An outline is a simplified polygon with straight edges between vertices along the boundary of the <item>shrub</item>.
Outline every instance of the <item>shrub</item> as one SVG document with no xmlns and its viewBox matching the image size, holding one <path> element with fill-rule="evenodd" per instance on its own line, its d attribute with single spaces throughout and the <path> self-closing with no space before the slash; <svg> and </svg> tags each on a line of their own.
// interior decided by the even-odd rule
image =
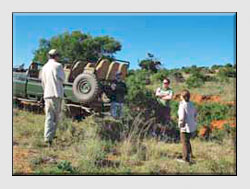
<svg viewBox="0 0 250 189">
<path fill-rule="evenodd" d="M 58 169 L 62 171 L 62 173 L 74 173 L 75 171 L 71 164 L 72 163 L 66 160 L 62 160 L 57 166 Z"/>
<path fill-rule="evenodd" d="M 123 128 L 124 130 L 122 122 L 120 120 L 116 120 L 107 118 L 103 119 L 102 118 L 99 122 L 98 120 L 98 125 L 100 125 L 99 134 L 101 139 L 103 140 L 120 141 L 122 138 Z"/>
<path fill-rule="evenodd" d="M 202 74 L 198 74 L 198 73 L 196 74 L 191 76 L 186 80 L 186 84 L 188 88 L 197 88 L 204 84 L 204 81 L 202 76 L 200 75 Z"/>
<path fill-rule="evenodd" d="M 217 74 L 217 76 L 219 79 L 219 80 L 223 82 L 227 82 L 228 80 L 228 78 L 235 78 L 237 73 L 236 74 L 236 69 L 235 69 L 232 67 L 225 67 L 221 68 Z"/>
<path fill-rule="evenodd" d="M 187 87 L 190 88 L 196 88 L 201 86 L 205 83 L 203 82 L 212 81 L 216 81 L 218 80 L 214 77 L 209 75 L 203 74 L 201 70 L 195 69 L 197 70 L 192 71 L 192 75 L 186 80 Z"/>
<path fill-rule="evenodd" d="M 126 102 L 131 105 L 134 106 L 144 107 L 149 105 L 148 102 L 151 102 L 152 98 L 153 100 L 153 95 L 151 91 L 150 90 L 146 88 L 147 81 L 149 78 L 149 72 L 143 70 L 141 71 L 137 71 L 136 74 L 132 75 L 131 76 L 127 78 L 126 83 L 128 88 L 128 92 L 126 96 Z"/>
<path fill-rule="evenodd" d="M 211 65 L 211 70 L 214 72 L 222 67 L 221 65 L 213 65 L 212 67 Z"/>
<path fill-rule="evenodd" d="M 223 120 L 228 119 L 235 116 L 235 110 L 233 106 L 226 105 L 215 103 L 211 103 L 207 104 L 197 105 L 198 113 L 198 130 L 202 137 L 204 137 L 208 140 L 215 140 L 219 142 L 222 142 L 225 137 L 231 135 L 232 139 L 233 141 L 234 139 L 234 132 L 235 128 L 225 125 L 224 129 L 214 129 L 212 130 L 211 126 L 211 122 L 214 120 Z"/>
<path fill-rule="evenodd" d="M 175 72 L 172 74 L 174 78 L 176 81 L 177 82 L 184 82 L 185 80 L 182 74 L 183 73 L 176 71 L 178 72 Z"/>
<path fill-rule="evenodd" d="M 233 117 L 234 111 L 234 107 L 227 105 L 225 105 L 217 103 L 209 103 L 207 104 L 197 105 L 198 115 L 198 121 L 201 123 L 206 123 L 203 125 L 205 125 L 213 120 L 221 120 L 226 119 L 232 117 Z"/>
<path fill-rule="evenodd" d="M 152 78 L 152 81 L 156 82 L 161 81 L 167 77 L 169 76 L 169 71 L 165 69 L 162 69 L 160 70 L 156 73 L 152 75 L 151 80 Z"/>
<path fill-rule="evenodd" d="M 190 72 L 190 68 L 188 67 L 182 67 L 181 69 L 185 74 L 189 74 Z"/>
</svg>

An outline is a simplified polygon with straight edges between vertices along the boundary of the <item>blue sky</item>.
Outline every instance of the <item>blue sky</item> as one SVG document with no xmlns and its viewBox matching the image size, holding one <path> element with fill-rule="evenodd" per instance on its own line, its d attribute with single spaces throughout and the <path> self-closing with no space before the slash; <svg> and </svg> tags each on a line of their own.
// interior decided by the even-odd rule
<svg viewBox="0 0 250 189">
<path fill-rule="evenodd" d="M 152 53 L 162 62 L 164 67 L 169 69 L 195 65 L 200 66 L 209 66 L 217 64 L 235 63 L 236 39 L 236 15 L 233 13 L 152 13 L 143 14 L 135 13 L 126 14 L 128 13 L 70 13 L 45 13 L 14 13 L 13 20 L 13 65 L 15 66 L 24 63 L 27 68 L 33 57 L 33 53 L 38 47 L 40 38 L 49 39 L 54 36 L 67 31 L 71 32 L 77 30 L 96 36 L 108 35 L 113 37 L 122 44 L 122 50 L 116 53 L 115 58 L 120 59 L 131 61 L 131 68 L 138 68 L 138 60 L 145 59 L 148 52 Z"/>
</svg>

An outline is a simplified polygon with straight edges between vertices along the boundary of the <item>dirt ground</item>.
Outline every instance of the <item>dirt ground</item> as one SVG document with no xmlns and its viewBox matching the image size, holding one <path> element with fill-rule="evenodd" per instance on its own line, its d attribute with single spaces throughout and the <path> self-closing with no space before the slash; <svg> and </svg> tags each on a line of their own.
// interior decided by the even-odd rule
<svg viewBox="0 0 250 189">
<path fill-rule="evenodd" d="M 204 95 L 196 94 L 192 94 L 191 97 L 191 101 L 195 102 L 199 104 L 205 103 L 208 102 L 218 103 L 231 105 L 235 105 L 235 101 L 223 101 L 221 97 L 217 95 Z M 176 94 L 174 97 L 174 100 L 180 100 L 180 94 Z"/>
<path fill-rule="evenodd" d="M 15 172 L 18 173 L 18 172 L 22 173 L 31 174 L 33 172 L 29 162 L 28 159 L 38 153 L 34 150 L 20 148 L 19 146 L 15 145 L 13 148 L 13 167 L 15 168 Z"/>
</svg>

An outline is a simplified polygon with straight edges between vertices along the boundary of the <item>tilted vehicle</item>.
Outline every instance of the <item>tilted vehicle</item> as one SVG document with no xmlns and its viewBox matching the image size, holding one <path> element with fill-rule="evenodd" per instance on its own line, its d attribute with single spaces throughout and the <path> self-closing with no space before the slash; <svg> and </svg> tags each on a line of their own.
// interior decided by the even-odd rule
<svg viewBox="0 0 250 189">
<path fill-rule="evenodd" d="M 65 105 L 69 111 L 73 114 L 80 114 L 97 112 L 104 111 L 110 108 L 109 98 L 111 94 L 111 84 L 115 77 L 116 72 L 120 71 L 122 74 L 122 79 L 124 80 L 126 76 L 129 65 L 129 61 L 115 60 L 111 62 L 107 59 L 100 59 L 95 63 L 91 63 L 83 61 L 76 61 L 72 64 L 65 64 L 64 67 L 65 79 L 64 84 L 64 99 Z M 35 104 L 41 107 L 45 106 L 44 105 L 43 98 L 43 90 L 41 82 L 40 75 L 41 69 L 43 65 L 38 63 L 33 62 L 27 70 L 23 69 L 20 70 L 16 68 L 13 69 L 13 99 L 18 103 L 30 103 Z"/>
</svg>

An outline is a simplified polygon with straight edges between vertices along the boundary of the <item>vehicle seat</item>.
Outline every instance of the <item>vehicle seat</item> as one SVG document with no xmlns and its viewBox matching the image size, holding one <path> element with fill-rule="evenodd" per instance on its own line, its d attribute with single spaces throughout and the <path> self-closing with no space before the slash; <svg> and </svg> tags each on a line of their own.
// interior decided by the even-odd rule
<svg viewBox="0 0 250 189">
<path fill-rule="evenodd" d="M 32 62 L 29 68 L 28 74 L 29 72 L 29 77 L 36 78 L 40 77 L 39 76 L 39 72 L 38 67 L 36 63 Z"/>
<path fill-rule="evenodd" d="M 97 78 L 101 80 L 106 78 L 106 77 L 110 64 L 109 60 L 105 59 L 103 60 L 97 65 L 96 70 L 96 74 Z"/>
<path fill-rule="evenodd" d="M 39 76 L 39 70 L 29 70 L 29 77 L 36 78 L 40 77 Z"/>
<path fill-rule="evenodd" d="M 69 81 L 70 71 L 69 69 L 64 69 L 65 79 L 64 81 L 67 82 Z"/>
<path fill-rule="evenodd" d="M 72 69 L 70 74 L 69 77 L 68 81 L 71 82 L 73 82 L 76 77 L 81 73 L 83 72 L 84 68 L 87 64 L 87 63 L 82 61 L 78 61 L 74 66 Z"/>
<path fill-rule="evenodd" d="M 108 80 L 114 80 L 115 78 L 115 76 L 118 70 L 119 70 L 119 66 L 120 64 L 116 62 L 112 62 L 109 67 L 108 72 L 106 78 Z"/>
<path fill-rule="evenodd" d="M 125 80 L 127 74 L 127 70 L 128 66 L 127 64 L 120 64 L 118 71 L 122 73 L 121 78 L 123 79 L 121 80 Z"/>
</svg>

